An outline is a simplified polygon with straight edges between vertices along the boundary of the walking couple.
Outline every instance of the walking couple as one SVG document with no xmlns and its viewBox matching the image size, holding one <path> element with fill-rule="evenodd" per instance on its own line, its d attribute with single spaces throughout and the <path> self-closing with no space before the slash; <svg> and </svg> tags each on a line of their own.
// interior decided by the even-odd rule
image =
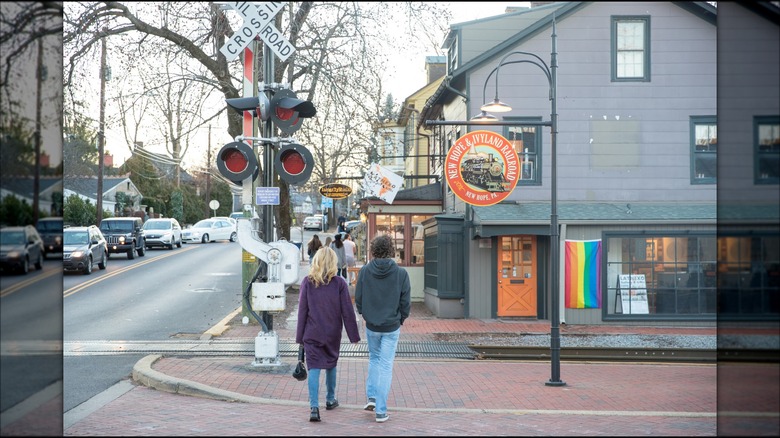
<svg viewBox="0 0 780 438">
<path fill-rule="evenodd" d="M 380 235 L 373 239 L 370 246 L 371 261 L 362 267 L 359 273 L 355 294 L 355 306 L 364 319 L 369 356 L 365 390 L 367 401 L 363 409 L 375 412 L 375 422 L 388 421 L 387 402 L 392 380 L 392 370 L 401 326 L 410 313 L 410 280 L 407 272 L 395 263 L 395 248 L 392 239 L 386 235 Z M 296 342 L 304 346 L 308 376 L 308 385 L 310 405 L 310 421 L 320 421 L 319 402 L 319 383 L 321 370 L 325 370 L 326 395 L 326 410 L 332 410 L 340 405 L 336 397 L 336 371 L 343 326 L 351 343 L 359 343 L 360 337 L 357 322 L 346 281 L 338 275 L 337 256 L 332 249 L 325 247 L 314 254 L 309 275 L 302 280 L 300 287 L 298 319 Z"/>
</svg>

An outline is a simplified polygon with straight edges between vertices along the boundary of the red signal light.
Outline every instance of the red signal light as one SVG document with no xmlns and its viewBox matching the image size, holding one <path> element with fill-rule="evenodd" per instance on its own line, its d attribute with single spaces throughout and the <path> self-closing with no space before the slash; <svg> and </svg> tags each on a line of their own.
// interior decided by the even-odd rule
<svg viewBox="0 0 780 438">
<path fill-rule="evenodd" d="M 306 182 L 311 175 L 314 165 L 314 160 L 310 151 L 302 145 L 293 143 L 282 146 L 276 155 L 274 161 L 274 167 L 281 180 L 285 181 L 289 184 L 298 184 Z"/>
<path fill-rule="evenodd" d="M 239 150 L 235 149 L 228 149 L 223 152 L 220 158 L 224 161 L 226 168 L 232 172 L 237 174 L 245 170 L 248 164 L 248 161 L 244 155 Z"/>
</svg>

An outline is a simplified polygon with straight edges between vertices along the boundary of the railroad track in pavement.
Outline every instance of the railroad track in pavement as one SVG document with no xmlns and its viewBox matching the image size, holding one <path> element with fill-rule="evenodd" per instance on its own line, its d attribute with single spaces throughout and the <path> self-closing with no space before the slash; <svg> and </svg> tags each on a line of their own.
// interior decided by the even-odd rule
<svg viewBox="0 0 780 438">
<path fill-rule="evenodd" d="M 559 358 L 563 361 L 653 362 L 667 362 L 713 363 L 720 361 L 763 362 L 780 362 L 780 353 L 776 350 L 746 349 L 635 348 L 617 347 L 561 347 Z M 159 354 L 171 356 L 244 356 L 253 357 L 255 349 L 254 340 L 238 340 L 212 339 L 207 340 L 125 341 L 65 341 L 63 347 L 63 356 L 138 354 Z M 489 360 L 551 360 L 551 351 L 549 347 L 472 345 L 458 342 L 423 342 L 399 341 L 397 351 L 397 358 Z M 366 341 L 354 344 L 342 343 L 340 351 L 341 357 L 368 357 Z M 293 357 L 297 355 L 297 344 L 289 341 L 280 341 L 278 347 L 279 357 Z"/>
</svg>

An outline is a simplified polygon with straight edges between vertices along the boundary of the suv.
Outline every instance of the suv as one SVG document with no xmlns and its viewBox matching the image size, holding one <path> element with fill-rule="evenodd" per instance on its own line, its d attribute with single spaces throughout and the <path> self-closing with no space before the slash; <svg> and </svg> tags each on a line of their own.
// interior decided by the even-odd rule
<svg viewBox="0 0 780 438">
<path fill-rule="evenodd" d="M 24 226 L 15 226 L 0 228 L 0 270 L 8 270 L 17 271 L 23 274 L 29 273 L 31 263 L 38 270 L 42 269 L 44 252 L 43 243 L 35 227 L 31 225 Z"/>
<path fill-rule="evenodd" d="M 107 242 L 109 255 L 116 253 L 126 253 L 128 259 L 134 259 L 136 251 L 139 257 L 144 256 L 145 252 L 145 242 L 144 233 L 142 229 L 143 223 L 142 219 L 137 217 L 115 217 L 102 220 L 99 227 Z"/>
<path fill-rule="evenodd" d="M 171 250 L 175 247 L 181 248 L 182 244 L 182 233 L 181 226 L 175 218 L 158 218 L 154 219 L 148 219 L 143 225 L 145 244 L 147 248 L 158 246 L 167 248 Z"/>
<path fill-rule="evenodd" d="M 100 230 L 96 226 L 92 225 L 87 227 L 69 227 L 63 231 L 63 240 L 64 244 L 63 255 L 63 268 L 65 272 L 77 271 L 87 275 L 92 273 L 93 264 L 98 264 L 98 268 L 105 271 L 108 259 L 108 249 L 106 241 Z"/>
<path fill-rule="evenodd" d="M 37 230 L 44 243 L 44 258 L 48 258 L 50 254 L 54 253 L 55 254 L 63 252 L 63 217 L 48 217 L 39 219 L 36 225 Z"/>
</svg>

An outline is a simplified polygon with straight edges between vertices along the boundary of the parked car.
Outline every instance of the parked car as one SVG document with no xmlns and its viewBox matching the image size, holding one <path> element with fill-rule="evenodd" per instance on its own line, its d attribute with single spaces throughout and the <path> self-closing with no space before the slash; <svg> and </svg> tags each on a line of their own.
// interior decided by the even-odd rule
<svg viewBox="0 0 780 438">
<path fill-rule="evenodd" d="M 315 216 L 309 216 L 304 219 L 303 226 L 304 230 L 312 230 L 323 231 L 323 220 L 322 215 L 317 215 Z"/>
<path fill-rule="evenodd" d="M 236 231 L 237 233 L 237 219 L 230 217 L 215 216 L 210 219 L 217 219 L 226 220 L 232 224 L 235 232 Z"/>
<path fill-rule="evenodd" d="M 98 269 L 105 270 L 109 256 L 108 251 L 108 245 L 105 238 L 97 226 L 92 225 L 87 227 L 69 227 L 63 231 L 63 268 L 65 272 L 80 272 L 86 275 L 92 274 L 93 266 L 97 263 Z"/>
<path fill-rule="evenodd" d="M 17 226 L 5 227 L 0 229 L 0 269 L 3 271 L 19 272 L 22 274 L 27 274 L 32 263 L 37 270 L 42 269 L 44 251 L 43 242 L 35 227 L 31 225 L 25 226 Z"/>
<path fill-rule="evenodd" d="M 182 244 L 182 230 L 178 221 L 174 218 L 153 218 L 146 221 L 143 226 L 145 244 L 147 249 L 153 247 L 164 247 L 172 250 L 175 246 L 181 248 Z"/>
<path fill-rule="evenodd" d="M 233 243 L 237 238 L 237 233 L 235 230 L 235 225 L 224 219 L 219 219 L 211 218 L 199 221 L 191 227 L 182 231 L 182 241 L 196 243 L 194 242 L 206 243 L 218 240 L 228 240 Z"/>
<path fill-rule="evenodd" d="M 139 256 L 144 256 L 145 252 L 145 241 L 144 234 L 142 229 L 143 223 L 142 219 L 138 217 L 116 217 L 103 219 L 99 227 L 107 242 L 109 258 L 113 253 L 126 253 L 128 259 L 134 259 L 136 252 Z"/>
<path fill-rule="evenodd" d="M 44 258 L 48 258 L 52 254 L 61 254 L 63 251 L 63 217 L 48 217 L 39 219 L 36 225 L 36 228 L 44 244 Z"/>
<path fill-rule="evenodd" d="M 344 228 L 347 233 L 352 233 L 355 228 L 359 226 L 362 222 L 359 220 L 353 220 L 349 221 L 347 221 L 346 220 Z"/>
</svg>

